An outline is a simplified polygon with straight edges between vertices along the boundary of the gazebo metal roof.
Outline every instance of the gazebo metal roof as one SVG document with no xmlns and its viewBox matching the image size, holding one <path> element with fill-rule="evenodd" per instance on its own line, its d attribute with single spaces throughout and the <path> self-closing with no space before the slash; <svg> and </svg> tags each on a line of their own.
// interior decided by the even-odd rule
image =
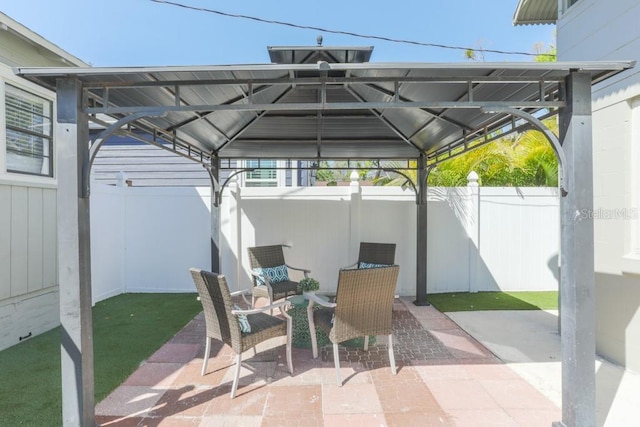
<svg viewBox="0 0 640 427">
<path fill-rule="evenodd" d="M 555 63 L 369 63 L 370 47 L 333 48 L 319 47 L 269 48 L 273 64 L 175 67 L 94 68 L 17 68 L 18 74 L 54 90 L 59 77 L 79 79 L 85 98 L 84 111 L 96 117 L 108 115 L 148 134 L 148 140 L 207 164 L 214 157 L 222 160 L 260 158 L 321 160 L 326 159 L 413 159 L 425 154 L 428 165 L 468 146 L 476 138 L 490 139 L 498 132 L 508 132 L 528 123 L 518 122 L 504 108 L 517 108 L 534 115 L 547 114 L 566 104 L 563 81 L 570 72 L 581 71 L 590 73 L 593 84 L 630 66 L 629 62 Z"/>
</svg>

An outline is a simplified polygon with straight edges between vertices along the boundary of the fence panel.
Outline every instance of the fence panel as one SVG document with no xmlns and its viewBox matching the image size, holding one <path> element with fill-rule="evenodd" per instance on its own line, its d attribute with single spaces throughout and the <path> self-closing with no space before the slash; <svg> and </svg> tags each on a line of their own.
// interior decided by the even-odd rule
<svg viewBox="0 0 640 427">
<path fill-rule="evenodd" d="M 220 249 L 222 270 L 234 290 L 250 286 L 247 247 L 257 245 L 286 244 L 285 257 L 290 264 L 311 269 L 324 291 L 334 292 L 339 268 L 354 262 L 359 241 L 390 242 L 397 244 L 396 261 L 401 267 L 397 294 L 414 296 L 416 284 L 416 207 L 412 192 L 396 187 L 365 187 L 239 188 L 232 183 L 224 192 L 220 210 L 221 228 Z M 528 290 L 557 289 L 554 266 L 557 261 L 559 236 L 558 198 L 554 189 L 481 188 L 476 193 L 464 188 L 429 188 L 428 232 L 428 293 L 477 290 Z M 96 184 L 92 193 L 92 234 L 94 299 L 98 300 L 122 292 L 173 292 L 194 291 L 188 273 L 188 267 L 210 268 L 210 193 L 208 188 L 150 188 L 110 187 L 102 192 Z"/>
</svg>

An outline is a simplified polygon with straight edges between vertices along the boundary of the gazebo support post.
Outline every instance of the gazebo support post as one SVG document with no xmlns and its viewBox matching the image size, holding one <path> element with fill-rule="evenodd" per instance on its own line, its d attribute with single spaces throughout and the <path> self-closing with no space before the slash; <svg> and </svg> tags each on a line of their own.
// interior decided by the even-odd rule
<svg viewBox="0 0 640 427">
<path fill-rule="evenodd" d="M 559 117 L 560 139 L 566 159 L 567 193 L 561 200 L 561 249 L 560 310 L 562 357 L 562 422 L 553 425 L 572 427 L 590 427 L 596 425 L 595 372 L 595 303 L 594 248 L 593 204 L 591 80 L 589 73 L 573 72 L 565 78 L 567 106 L 561 109 Z"/>
<path fill-rule="evenodd" d="M 418 159 L 417 182 L 417 192 L 416 196 L 417 210 L 417 247 L 416 254 L 417 258 L 416 263 L 416 299 L 413 303 L 417 306 L 426 306 L 430 305 L 427 300 L 427 241 L 428 231 L 427 222 L 428 216 L 427 195 L 428 189 L 427 185 L 428 169 L 426 165 L 426 156 L 422 153 Z"/>
<path fill-rule="evenodd" d="M 55 127 L 57 150 L 57 218 L 61 339 L 62 418 L 64 426 L 94 426 L 95 420 L 91 278 L 90 229 L 90 205 L 87 176 L 83 171 L 89 167 L 89 136 L 87 115 L 81 111 L 82 102 L 82 86 L 76 78 L 63 78 L 57 82 L 57 119 Z"/>
<path fill-rule="evenodd" d="M 213 156 L 210 165 L 206 167 L 211 180 L 211 271 L 214 272 L 221 273 L 220 268 L 221 264 L 220 255 L 220 224 L 221 216 L 220 208 L 222 196 L 222 189 L 220 186 L 220 165 L 218 156 Z"/>
</svg>

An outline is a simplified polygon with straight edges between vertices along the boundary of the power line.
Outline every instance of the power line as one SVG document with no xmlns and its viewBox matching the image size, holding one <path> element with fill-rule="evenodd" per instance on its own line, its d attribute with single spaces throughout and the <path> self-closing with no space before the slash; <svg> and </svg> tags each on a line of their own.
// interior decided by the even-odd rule
<svg viewBox="0 0 640 427">
<path fill-rule="evenodd" d="M 554 54 L 496 50 L 492 49 L 476 49 L 467 47 L 453 46 L 441 44 L 421 42 L 410 40 L 392 38 L 374 35 L 366 35 L 352 32 L 337 30 L 333 30 L 320 27 L 302 25 L 286 22 L 273 20 L 269 20 L 257 17 L 239 14 L 234 14 L 211 9 L 191 6 L 175 2 L 164 0 L 150 0 L 150 1 L 174 6 L 192 10 L 215 14 L 227 17 L 251 20 L 263 23 L 285 26 L 301 29 L 312 30 L 335 34 L 346 35 L 360 38 L 380 40 L 389 42 L 439 48 L 455 50 L 459 50 L 467 52 L 472 51 L 492 53 L 508 55 L 543 56 L 555 57 Z"/>
</svg>

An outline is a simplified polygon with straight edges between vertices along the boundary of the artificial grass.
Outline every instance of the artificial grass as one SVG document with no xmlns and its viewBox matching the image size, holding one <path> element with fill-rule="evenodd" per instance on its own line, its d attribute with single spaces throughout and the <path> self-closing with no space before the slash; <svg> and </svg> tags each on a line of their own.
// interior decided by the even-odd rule
<svg viewBox="0 0 640 427">
<path fill-rule="evenodd" d="M 466 293 L 450 293 L 432 294 L 428 295 L 427 300 L 441 312 L 471 311 L 486 310 L 546 310 L 558 308 L 558 291 L 526 291 L 524 292 L 488 292 Z"/>
<path fill-rule="evenodd" d="M 174 335 L 203 309 L 193 292 L 192 294 L 123 294 L 97 303 L 93 308 L 94 372 L 96 403 L 103 399 L 120 384 L 146 359 Z M 0 424 L 10 426 L 18 425 L 33 426 L 62 426 L 60 355 L 60 327 L 0 352 Z"/>
</svg>

